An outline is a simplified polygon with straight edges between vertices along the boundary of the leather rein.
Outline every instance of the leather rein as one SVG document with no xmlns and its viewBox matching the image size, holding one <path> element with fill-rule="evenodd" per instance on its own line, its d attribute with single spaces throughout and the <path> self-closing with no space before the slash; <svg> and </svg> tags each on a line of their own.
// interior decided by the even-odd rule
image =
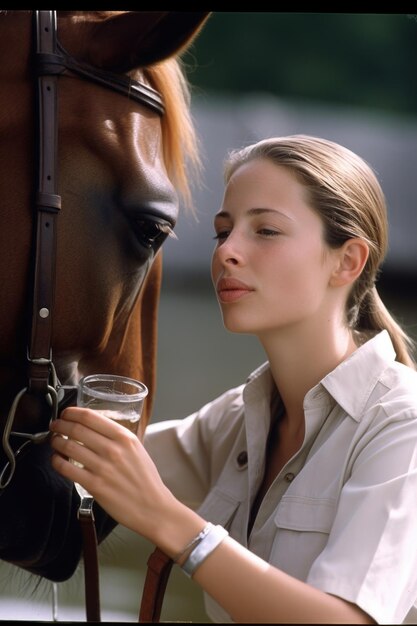
<svg viewBox="0 0 417 626">
<path fill-rule="evenodd" d="M 127 76 L 104 71 L 74 59 L 62 47 L 57 38 L 57 11 L 33 11 L 35 73 L 36 77 L 37 122 L 36 138 L 37 160 L 35 205 L 36 227 L 35 241 L 31 328 L 27 351 L 28 368 L 27 373 L 27 386 L 17 394 L 11 406 L 2 437 L 3 450 L 8 460 L 0 474 L 0 495 L 11 481 L 15 471 L 17 458 L 29 444 L 45 442 L 49 435 L 48 429 L 33 434 L 14 431 L 13 426 L 16 410 L 25 394 L 31 394 L 45 402 L 49 411 L 51 420 L 56 418 L 67 397 L 74 396 L 76 387 L 62 386 L 58 380 L 52 358 L 52 328 L 55 284 L 57 217 L 61 209 L 61 198 L 58 192 L 57 170 L 58 124 L 58 77 L 64 75 L 75 75 L 117 92 L 149 108 L 162 117 L 165 111 L 161 95 L 149 86 Z M 164 593 L 173 562 L 162 552 L 157 547 L 148 560 L 148 569 L 142 594 L 139 621 L 158 622 Z M 82 515 L 79 510 L 79 519 L 83 536 L 86 607 L 87 621 L 100 621 L 100 606 L 97 545 L 94 517 Z"/>
</svg>

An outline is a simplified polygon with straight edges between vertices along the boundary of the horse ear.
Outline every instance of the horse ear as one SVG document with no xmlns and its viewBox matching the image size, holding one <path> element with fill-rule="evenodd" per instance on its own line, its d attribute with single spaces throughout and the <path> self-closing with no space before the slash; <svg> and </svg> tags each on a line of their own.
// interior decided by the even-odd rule
<svg viewBox="0 0 417 626">
<path fill-rule="evenodd" d="M 189 12 L 163 11 L 147 12 L 130 11 L 110 14 L 108 18 L 96 24 L 89 46 L 89 62 L 96 66 L 119 72 L 125 72 L 129 70 L 154 64 L 164 60 L 187 49 L 208 19 L 210 12 Z"/>
</svg>

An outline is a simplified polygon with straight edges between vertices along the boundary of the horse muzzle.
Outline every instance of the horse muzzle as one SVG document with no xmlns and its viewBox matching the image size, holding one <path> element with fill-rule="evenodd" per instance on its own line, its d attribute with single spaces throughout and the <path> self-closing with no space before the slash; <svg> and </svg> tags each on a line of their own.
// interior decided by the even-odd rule
<svg viewBox="0 0 417 626">
<path fill-rule="evenodd" d="M 48 442 L 29 447 L 16 465 L 13 481 L 0 494 L 0 559 L 55 582 L 61 582 L 70 578 L 76 569 L 82 554 L 82 535 L 77 513 L 79 505 L 79 497 L 72 483 L 55 472 L 51 466 L 50 459 L 52 450 Z M 99 544 L 117 524 L 95 502 L 94 514 L 97 537 Z"/>
</svg>

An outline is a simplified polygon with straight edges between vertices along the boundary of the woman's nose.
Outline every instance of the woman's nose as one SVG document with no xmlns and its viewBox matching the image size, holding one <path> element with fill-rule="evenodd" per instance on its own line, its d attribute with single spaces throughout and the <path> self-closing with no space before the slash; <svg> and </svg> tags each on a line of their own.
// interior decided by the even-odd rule
<svg viewBox="0 0 417 626">
<path fill-rule="evenodd" d="M 224 242 L 217 248 L 216 253 L 219 261 L 223 264 L 231 264 L 235 265 L 243 262 L 243 258 L 242 254 L 241 247 L 239 243 L 238 237 L 230 234 Z"/>
</svg>

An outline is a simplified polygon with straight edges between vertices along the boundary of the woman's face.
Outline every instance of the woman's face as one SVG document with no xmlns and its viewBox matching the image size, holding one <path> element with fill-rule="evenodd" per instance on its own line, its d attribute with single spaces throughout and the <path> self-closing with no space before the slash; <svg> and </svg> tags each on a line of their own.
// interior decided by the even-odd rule
<svg viewBox="0 0 417 626">
<path fill-rule="evenodd" d="M 305 327 L 318 328 L 315 322 L 328 323 L 332 304 L 329 279 L 336 262 L 335 253 L 326 246 L 323 240 L 323 226 L 318 214 L 308 206 L 304 189 L 289 169 L 274 164 L 267 159 L 257 159 L 238 167 L 226 187 L 222 206 L 214 221 L 217 241 L 212 260 L 212 278 L 226 328 L 233 332 L 249 333 L 261 336 L 266 333 L 292 329 L 297 331 Z"/>
</svg>

